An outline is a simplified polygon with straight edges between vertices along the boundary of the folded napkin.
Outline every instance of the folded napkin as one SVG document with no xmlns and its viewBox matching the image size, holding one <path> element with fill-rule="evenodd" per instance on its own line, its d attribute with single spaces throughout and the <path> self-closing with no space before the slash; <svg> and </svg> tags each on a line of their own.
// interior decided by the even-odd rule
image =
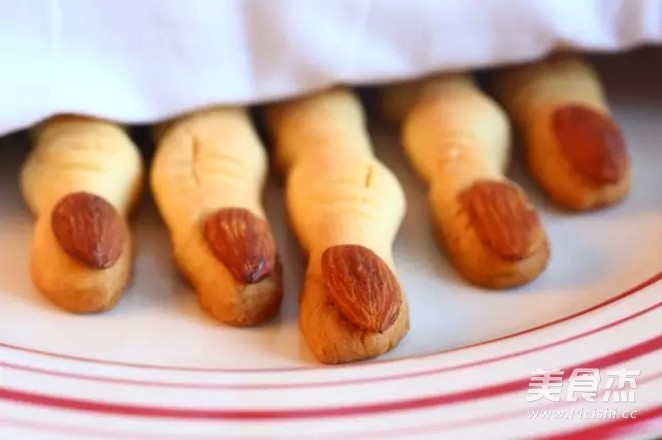
<svg viewBox="0 0 662 440">
<path fill-rule="evenodd" d="M 473 68 L 533 59 L 561 46 L 587 51 L 619 51 L 643 44 L 662 43 L 662 0 L 240 0 L 112 0 L 53 0 L 33 1 L 11 0 L 0 4 L 0 134 L 24 127 L 57 112 L 78 112 L 131 123 L 148 123 L 209 104 L 255 103 L 296 95 L 338 83 L 361 84 L 390 81 L 448 69 Z"/>
</svg>

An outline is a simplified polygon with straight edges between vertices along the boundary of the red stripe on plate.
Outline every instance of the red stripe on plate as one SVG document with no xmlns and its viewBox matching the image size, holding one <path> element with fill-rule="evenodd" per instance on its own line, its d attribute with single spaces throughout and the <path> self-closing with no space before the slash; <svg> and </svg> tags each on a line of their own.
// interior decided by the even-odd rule
<svg viewBox="0 0 662 440">
<path fill-rule="evenodd" d="M 397 359 L 390 359 L 386 360 L 374 359 L 368 362 L 339 365 L 329 367 L 321 365 L 312 367 L 286 367 L 257 369 L 225 368 L 182 366 L 171 366 L 126 362 L 101 359 L 51 352 L 39 349 L 0 342 L 0 347 L 54 358 L 112 366 L 173 371 L 200 372 L 249 373 L 289 372 L 311 370 L 317 370 L 325 368 L 353 368 L 368 367 L 378 364 L 384 364 L 438 356 L 494 343 L 526 334 L 559 324 L 605 307 L 634 294 L 654 284 L 662 279 L 662 270 L 631 288 L 604 301 L 561 318 L 517 332 L 499 337 L 475 343 L 449 349 Z"/>
<path fill-rule="evenodd" d="M 528 410 L 521 408 L 504 412 L 496 413 L 481 417 L 476 417 L 422 426 L 402 428 L 387 431 L 368 433 L 369 434 L 340 433 L 344 436 L 350 435 L 352 439 L 365 438 L 371 435 L 378 434 L 378 438 L 395 438 L 414 435 L 429 435 L 435 433 L 441 433 L 468 427 L 473 427 L 498 422 L 511 421 L 511 423 L 517 423 L 517 419 L 525 417 L 528 421 Z M 562 401 L 541 406 L 536 406 L 534 410 L 543 411 L 567 411 L 577 404 L 574 402 Z M 637 381 L 637 387 L 641 388 L 642 385 L 656 381 L 662 377 L 662 372 L 659 372 L 643 378 Z M 607 389 L 605 388 L 596 396 L 596 400 L 600 400 L 605 396 Z M 329 437 L 319 437 L 322 439 L 331 438 Z M 628 389 L 631 387 L 627 386 L 623 389 Z"/>
<path fill-rule="evenodd" d="M 520 409 L 497 413 L 484 417 L 459 420 L 422 426 L 400 428 L 367 432 L 339 432 L 331 434 L 317 434 L 313 437 L 319 440 L 337 440 L 339 435 L 351 439 L 398 438 L 405 436 L 420 435 L 444 432 L 464 427 L 482 425 L 514 419 L 523 416 L 524 410 Z M 128 435 L 137 440 L 163 440 L 182 439 L 181 435 L 172 435 L 168 433 L 155 434 L 149 433 L 135 433 L 112 431 L 101 428 L 92 428 L 80 426 L 60 425 L 48 422 L 40 422 L 10 418 L 0 416 L 0 426 L 7 426 L 36 431 L 54 432 L 79 436 L 98 438 L 124 438 Z M 237 438 L 231 437 L 222 437 L 226 440 L 266 440 L 273 439 L 273 437 L 257 436 L 242 436 Z M 652 382 L 662 377 L 662 371 L 637 381 L 637 387 Z M 191 440 L 218 440 L 218 435 L 200 434 L 186 437 Z M 288 434 L 288 438 L 295 439 L 311 438 L 310 434 L 303 434 L 298 432 L 294 434 Z M 558 409 L 559 404 L 555 403 L 536 408 L 540 410 L 551 410 Z M 595 399 L 601 399 L 607 390 L 603 390 Z M 568 409 L 568 404 L 562 406 Z"/>
<path fill-rule="evenodd" d="M 629 321 L 662 307 L 662 301 L 633 314 L 612 322 L 573 336 L 528 349 L 482 360 L 470 362 L 453 366 L 408 373 L 397 374 L 389 376 L 380 376 L 364 378 L 332 381 L 288 383 L 240 384 L 217 384 L 155 381 L 125 378 L 118 378 L 48 370 L 34 367 L 6 362 L 0 362 L 1 367 L 44 375 L 80 380 L 126 385 L 152 387 L 191 389 L 239 389 L 246 390 L 316 388 L 362 384 L 415 378 L 459 370 L 488 364 L 517 357 L 550 348 L 595 334 Z"/>
<path fill-rule="evenodd" d="M 45 407 L 126 416 L 190 419 L 201 419 L 250 420 L 254 421 L 311 418 L 323 418 L 372 414 L 421 409 L 492 397 L 526 389 L 529 384 L 529 378 L 458 392 L 391 402 L 330 407 L 283 409 L 258 409 L 254 410 L 238 409 L 202 409 L 167 407 L 160 407 L 92 401 L 82 399 L 52 396 L 18 390 L 0 389 L 0 400 L 4 400 Z M 603 368 L 648 354 L 662 348 L 662 335 L 627 348 L 578 365 L 565 368 L 565 380 L 569 377 L 574 368 Z"/>
</svg>

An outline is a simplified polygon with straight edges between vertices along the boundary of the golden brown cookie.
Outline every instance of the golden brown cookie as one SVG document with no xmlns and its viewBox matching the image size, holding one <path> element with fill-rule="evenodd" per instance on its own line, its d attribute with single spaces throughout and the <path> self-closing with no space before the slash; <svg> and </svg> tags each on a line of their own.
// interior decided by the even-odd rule
<svg viewBox="0 0 662 440">
<path fill-rule="evenodd" d="M 339 87 L 295 99 L 268 105 L 265 109 L 265 125 L 274 143 L 277 160 L 286 178 L 286 200 L 290 222 L 308 258 L 308 266 L 300 300 L 300 328 L 311 350 L 319 361 L 328 364 L 345 363 L 379 356 L 395 347 L 409 330 L 409 316 L 407 299 L 398 280 L 392 257 L 391 248 L 404 214 L 405 200 L 400 184 L 392 173 L 374 157 L 365 124 L 362 106 L 352 90 Z"/>
<path fill-rule="evenodd" d="M 264 322 L 278 313 L 282 299 L 282 278 L 275 240 L 261 203 L 263 189 L 267 173 L 267 155 L 255 131 L 247 109 L 218 107 L 189 114 L 155 128 L 157 147 L 151 172 L 151 185 L 159 210 L 169 230 L 175 261 L 179 269 L 190 282 L 197 293 L 201 306 L 216 319 L 233 326 L 251 326 Z"/>
<path fill-rule="evenodd" d="M 571 210 L 586 211 L 617 203 L 625 198 L 629 192 L 631 183 L 631 171 L 626 139 L 611 113 L 597 71 L 584 59 L 574 54 L 559 54 L 540 61 L 513 66 L 497 70 L 494 74 L 492 83 L 497 98 L 506 108 L 513 120 L 524 145 L 530 172 L 550 198 L 563 207 Z"/>
<path fill-rule="evenodd" d="M 66 310 L 77 313 L 101 312 L 110 308 L 119 300 L 131 277 L 133 254 L 132 237 L 126 219 L 137 202 L 142 188 L 143 166 L 139 151 L 123 128 L 115 123 L 80 116 L 62 116 L 47 120 L 34 131 L 35 146 L 23 167 L 21 175 L 21 188 L 26 202 L 37 219 L 33 238 L 31 258 L 31 272 L 34 285 L 53 303 Z"/>
<path fill-rule="evenodd" d="M 460 274 L 471 283 L 483 287 L 499 289 L 521 285 L 538 277 L 546 268 L 550 256 L 549 243 L 543 226 L 536 211 L 520 187 L 505 176 L 510 154 L 510 129 L 506 115 L 496 103 L 477 87 L 471 74 L 450 73 L 392 85 L 378 90 L 379 105 L 386 119 L 400 126 L 402 143 L 407 157 L 416 172 L 429 189 L 429 202 L 437 239 Z"/>
</svg>

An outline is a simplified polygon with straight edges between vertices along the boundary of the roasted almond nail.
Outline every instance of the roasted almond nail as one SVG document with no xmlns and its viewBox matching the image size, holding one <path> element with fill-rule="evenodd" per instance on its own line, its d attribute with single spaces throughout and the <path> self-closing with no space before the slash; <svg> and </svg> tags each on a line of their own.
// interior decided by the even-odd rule
<svg viewBox="0 0 662 440">
<path fill-rule="evenodd" d="M 122 253 L 124 243 L 127 238 L 128 232 L 120 215 L 112 205 L 102 198 L 96 195 L 84 192 L 77 192 L 65 196 L 57 203 L 52 212 L 51 219 L 51 227 L 56 239 L 64 251 L 71 257 L 92 268 L 103 269 L 113 266 L 119 259 Z"/>
<path fill-rule="evenodd" d="M 328 296 L 343 316 L 349 321 L 361 329 L 376 332 L 383 332 L 391 326 L 397 318 L 402 300 L 400 286 L 393 273 L 383 260 L 368 248 L 357 245 L 340 245 L 327 248 L 322 255 L 321 260 L 322 274 Z"/>
<path fill-rule="evenodd" d="M 578 105 L 568 105 L 555 110 L 552 116 L 552 128 L 562 152 L 578 172 L 590 181 L 598 185 L 617 183 L 625 174 L 628 160 L 625 140 L 620 129 L 612 119 L 586 106 Z"/>
<path fill-rule="evenodd" d="M 236 280 L 249 284 L 256 283 L 264 279 L 273 271 L 276 261 L 276 245 L 269 226 L 266 221 L 260 218 L 246 209 L 240 208 L 227 208 L 218 211 L 208 217 L 204 223 L 204 235 L 207 242 L 216 258 L 226 266 Z"/>
<path fill-rule="evenodd" d="M 523 191 L 512 183 L 495 181 L 477 181 L 458 195 L 461 208 L 468 214 L 471 226 L 484 244 L 501 257 L 512 260 L 520 260 L 532 254 L 541 243 L 544 233 L 538 216 L 534 208 L 529 204 Z"/>
</svg>

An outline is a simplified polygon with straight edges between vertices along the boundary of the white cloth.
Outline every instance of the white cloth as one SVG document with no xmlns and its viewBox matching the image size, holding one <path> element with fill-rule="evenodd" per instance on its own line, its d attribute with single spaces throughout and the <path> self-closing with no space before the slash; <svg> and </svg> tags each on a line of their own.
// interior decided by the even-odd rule
<svg viewBox="0 0 662 440">
<path fill-rule="evenodd" d="M 499 63 L 533 59 L 560 45 L 594 51 L 618 51 L 646 43 L 662 43 L 662 0 L 218 0 L 0 0 L 0 134 L 24 127 L 56 112 L 78 112 L 106 117 L 129 123 L 148 123 L 197 107 L 220 103 L 254 103 L 298 94 L 337 83 L 365 84 L 410 77 L 437 70 L 480 67 Z"/>
</svg>

